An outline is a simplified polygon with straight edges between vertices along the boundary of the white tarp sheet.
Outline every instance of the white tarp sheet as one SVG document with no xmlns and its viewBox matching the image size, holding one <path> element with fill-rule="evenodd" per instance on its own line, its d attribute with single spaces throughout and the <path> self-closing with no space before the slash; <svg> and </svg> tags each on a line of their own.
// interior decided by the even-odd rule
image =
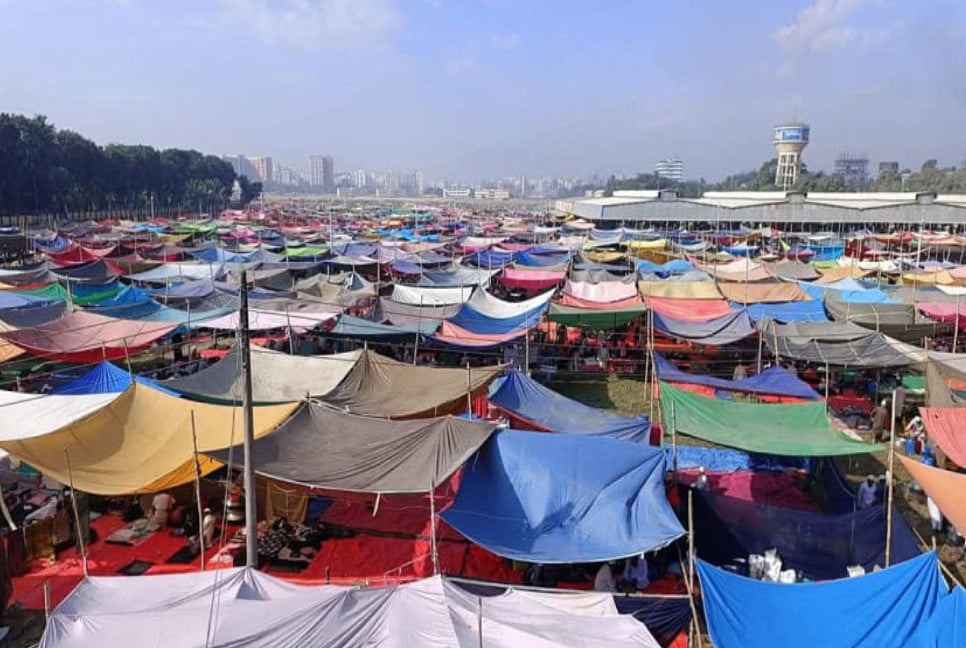
<svg viewBox="0 0 966 648">
<path fill-rule="evenodd" d="M 0 427 L 0 441 L 22 440 L 44 435 L 84 418 L 104 408 L 119 397 L 119 393 L 73 395 L 43 395 L 5 391 L 0 391 L 0 417 L 9 423 Z"/>
<path fill-rule="evenodd" d="M 391 299 L 400 303 L 421 306 L 439 306 L 466 303 L 475 288 L 473 286 L 455 287 L 449 288 L 421 287 L 397 284 L 393 288 Z"/>
<path fill-rule="evenodd" d="M 331 586 L 306 587 L 293 585 L 257 571 L 243 568 L 184 574 L 129 577 L 97 577 L 84 580 L 51 615 L 40 648 L 129 648 L 134 637 L 138 646 L 164 646 L 168 648 L 245 646 L 249 648 L 344 648 L 365 646 L 383 648 L 544 648 L 584 647 L 589 648 L 655 647 L 659 646 L 645 626 L 629 615 L 618 615 L 612 596 L 604 593 L 557 593 L 510 590 L 495 596 L 478 596 L 439 576 L 388 588 L 359 589 Z"/>
<path fill-rule="evenodd" d="M 550 290 L 534 297 L 520 302 L 509 302 L 496 297 L 481 288 L 475 292 L 466 303 L 478 312 L 494 319 L 503 319 L 519 317 L 549 302 L 556 289 Z"/>
</svg>

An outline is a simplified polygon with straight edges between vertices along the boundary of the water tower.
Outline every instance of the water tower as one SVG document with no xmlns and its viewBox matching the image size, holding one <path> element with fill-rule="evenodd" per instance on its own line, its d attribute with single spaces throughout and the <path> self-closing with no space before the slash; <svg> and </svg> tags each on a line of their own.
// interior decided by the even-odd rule
<svg viewBox="0 0 966 648">
<path fill-rule="evenodd" d="M 806 123 L 787 123 L 774 127 L 774 144 L 776 148 L 778 161 L 777 165 L 775 181 L 776 186 L 783 190 L 787 190 L 794 186 L 799 178 L 801 167 L 801 156 L 802 152 L 809 142 L 810 128 Z"/>
</svg>

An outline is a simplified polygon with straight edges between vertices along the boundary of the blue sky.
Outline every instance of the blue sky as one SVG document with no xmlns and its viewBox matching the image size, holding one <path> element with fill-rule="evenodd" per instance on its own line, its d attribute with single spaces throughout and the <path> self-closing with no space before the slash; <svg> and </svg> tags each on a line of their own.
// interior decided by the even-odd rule
<svg viewBox="0 0 966 648">
<path fill-rule="evenodd" d="M 865 151 L 875 162 L 889 158 L 914 168 L 929 156 L 951 165 L 966 160 L 966 5 L 960 1 L 838 0 L 677 0 L 610 0 L 603 2 L 551 0 L 0 0 L 0 111 L 47 114 L 59 127 L 74 129 L 98 141 L 189 147 L 213 153 L 269 154 L 283 164 L 305 169 L 309 153 L 333 154 L 338 172 L 357 168 L 422 170 L 431 178 L 475 179 L 511 174 L 588 176 L 651 170 L 656 159 L 672 154 L 684 158 L 688 176 L 716 179 L 729 172 L 753 168 L 772 155 L 771 126 L 795 116 L 812 124 L 812 140 L 804 159 L 812 168 L 829 168 L 839 150 Z"/>
</svg>

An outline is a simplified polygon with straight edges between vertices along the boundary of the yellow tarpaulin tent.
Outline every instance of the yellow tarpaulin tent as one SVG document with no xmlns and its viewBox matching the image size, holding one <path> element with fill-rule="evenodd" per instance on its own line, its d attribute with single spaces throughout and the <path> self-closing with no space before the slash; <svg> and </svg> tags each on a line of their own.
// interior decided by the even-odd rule
<svg viewBox="0 0 966 648">
<path fill-rule="evenodd" d="M 30 408 L 45 407 L 45 400 L 28 401 L 4 409 L 6 423 L 0 422 L 0 447 L 64 484 L 72 483 L 77 490 L 100 495 L 117 495 L 166 489 L 194 479 L 192 420 L 193 413 L 199 453 L 221 449 L 243 440 L 243 412 L 241 408 L 192 402 L 135 383 L 106 406 L 78 420 L 44 434 L 17 439 L 16 416 L 30 416 Z M 254 408 L 255 438 L 271 433 L 294 412 L 298 402 Z M 214 461 L 202 459 L 203 470 L 208 473 L 219 465 Z M 70 473 L 67 464 L 69 455 Z"/>
</svg>

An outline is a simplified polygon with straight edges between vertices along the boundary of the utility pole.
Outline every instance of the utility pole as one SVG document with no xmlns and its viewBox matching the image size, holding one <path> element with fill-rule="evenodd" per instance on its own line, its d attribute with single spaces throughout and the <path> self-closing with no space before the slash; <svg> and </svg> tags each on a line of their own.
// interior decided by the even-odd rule
<svg viewBox="0 0 966 648">
<path fill-rule="evenodd" d="M 246 565 L 250 568 L 257 568 L 257 525 L 256 492 L 253 462 L 254 427 L 249 326 L 247 270 L 241 270 L 241 292 L 239 320 L 240 326 L 239 330 L 243 378 L 243 394 L 244 452 L 243 485 L 245 496 L 246 552 Z"/>
</svg>

